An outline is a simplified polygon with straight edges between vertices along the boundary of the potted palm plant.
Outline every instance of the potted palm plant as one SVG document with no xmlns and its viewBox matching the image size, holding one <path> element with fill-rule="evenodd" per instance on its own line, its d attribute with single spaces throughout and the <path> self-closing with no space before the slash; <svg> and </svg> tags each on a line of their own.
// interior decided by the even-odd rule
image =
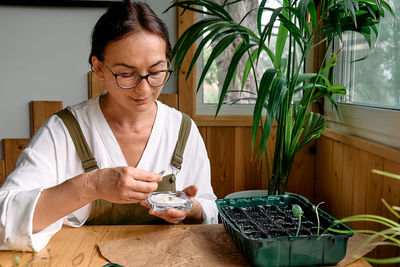
<svg viewBox="0 0 400 267">
<path fill-rule="evenodd" d="M 178 7 L 204 15 L 181 35 L 173 49 L 172 57 L 175 70 L 180 70 L 184 59 L 190 48 L 198 42 L 187 73 L 189 75 L 204 49 L 210 45 L 214 48 L 206 61 L 198 82 L 199 89 L 211 65 L 224 50 L 228 49 L 233 42 L 236 44 L 231 58 L 225 58 L 229 63 L 221 89 L 217 109 L 217 115 L 237 75 L 241 75 L 242 81 L 241 91 L 245 83 L 251 76 L 254 80 L 255 94 L 247 98 L 254 99 L 252 146 L 254 150 L 258 131 L 261 126 L 261 136 L 257 150 L 259 156 L 273 157 L 272 169 L 267 159 L 268 187 L 269 194 L 285 193 L 289 175 L 295 154 L 303 147 L 320 136 L 325 131 L 326 121 L 322 115 L 312 112 L 310 108 L 312 102 L 325 97 L 335 106 L 333 95 L 347 93 L 344 86 L 332 83 L 331 73 L 341 49 L 333 51 L 332 44 L 346 32 L 356 32 L 362 35 L 372 50 L 373 46 L 373 37 L 378 35 L 378 26 L 381 18 L 388 12 L 393 13 L 391 6 L 384 0 L 281 0 L 279 6 L 268 6 L 272 1 L 258 0 L 258 8 L 250 9 L 240 21 L 235 21 L 226 9 L 231 6 L 247 0 L 223 0 L 220 4 L 209 0 L 180 0 L 173 3 L 170 7 Z M 305 61 L 316 48 L 323 52 L 318 68 L 308 73 L 303 72 Z M 266 146 L 275 120 L 277 127 L 277 136 L 273 155 L 268 155 Z M 241 24 L 249 14 L 256 14 L 256 29 L 254 30 Z M 272 67 L 258 73 L 262 55 L 267 55 Z M 239 73 L 236 68 L 241 60 L 247 61 L 244 70 Z M 263 18 L 267 12 L 269 19 L 265 22 Z M 274 51 L 269 48 L 274 39 Z M 298 99 L 294 98 L 297 93 L 302 93 Z"/>
</svg>

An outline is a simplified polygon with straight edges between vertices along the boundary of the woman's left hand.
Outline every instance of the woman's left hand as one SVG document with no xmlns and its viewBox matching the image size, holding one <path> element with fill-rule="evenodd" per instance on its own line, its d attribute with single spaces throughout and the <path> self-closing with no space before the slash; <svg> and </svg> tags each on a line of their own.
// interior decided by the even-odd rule
<svg viewBox="0 0 400 267">
<path fill-rule="evenodd" d="M 184 219 L 188 219 L 188 222 L 193 223 L 200 223 L 203 221 L 202 214 L 202 209 L 201 205 L 194 197 L 196 196 L 198 189 L 196 185 L 192 185 L 182 190 L 193 202 L 193 208 L 189 210 L 179 210 L 171 208 L 164 211 L 158 211 L 152 210 L 147 202 L 143 201 L 142 200 L 141 205 L 146 207 L 150 209 L 149 214 L 159 217 L 165 220 L 170 223 L 176 224 L 184 220 Z"/>
</svg>

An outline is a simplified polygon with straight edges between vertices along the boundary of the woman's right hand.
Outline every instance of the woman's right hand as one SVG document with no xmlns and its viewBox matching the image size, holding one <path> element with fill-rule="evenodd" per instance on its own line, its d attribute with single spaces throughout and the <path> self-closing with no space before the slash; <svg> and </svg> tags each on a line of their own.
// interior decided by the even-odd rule
<svg viewBox="0 0 400 267">
<path fill-rule="evenodd" d="M 149 197 L 152 192 L 156 190 L 158 186 L 158 182 L 162 180 L 162 177 L 158 174 L 148 171 L 127 166 L 122 167 L 108 168 L 99 170 L 94 172 L 87 173 L 87 186 L 88 194 L 94 199 L 103 199 L 113 203 L 138 203 Z"/>
</svg>

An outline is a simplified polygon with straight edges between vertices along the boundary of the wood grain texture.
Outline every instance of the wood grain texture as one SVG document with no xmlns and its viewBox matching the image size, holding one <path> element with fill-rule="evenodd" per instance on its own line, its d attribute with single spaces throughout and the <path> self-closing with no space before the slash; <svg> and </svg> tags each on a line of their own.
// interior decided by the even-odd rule
<svg viewBox="0 0 400 267">
<path fill-rule="evenodd" d="M 315 166 L 315 175 L 314 198 L 316 203 L 325 202 L 322 208 L 329 213 L 333 210 L 333 206 L 335 202 L 335 198 L 332 196 L 331 189 L 331 184 L 333 173 L 333 149 L 334 141 L 327 138 L 322 137 L 317 140 L 316 165 Z"/>
<path fill-rule="evenodd" d="M 267 144 L 268 160 L 265 154 L 263 158 L 262 172 L 262 176 L 265 177 L 264 182 L 263 186 L 262 184 L 262 189 L 268 189 L 268 172 L 270 176 L 272 172 L 273 162 L 273 158 L 277 133 L 277 129 L 276 125 L 274 125 L 271 130 L 270 136 L 269 136 Z M 268 166 L 267 163 L 267 159 L 268 161 Z"/>
<path fill-rule="evenodd" d="M 106 89 L 103 81 L 97 78 L 93 71 L 89 71 L 91 72 L 88 72 L 88 93 L 89 99 L 94 97 L 98 95 L 100 95 L 104 93 Z"/>
<path fill-rule="evenodd" d="M 160 94 L 158 98 L 158 100 L 167 105 L 176 109 L 178 109 L 179 108 L 178 103 L 178 95 L 176 94 Z"/>
<path fill-rule="evenodd" d="M 0 261 L 3 266 L 14 266 L 14 257 L 20 257 L 21 266 L 30 266 L 27 262 L 33 258 L 33 262 L 32 266 L 103 266 L 109 262 L 101 255 L 97 246 L 98 243 L 113 240 L 127 238 L 132 238 L 152 232 L 174 228 L 187 227 L 183 225 L 178 226 L 174 225 L 143 226 L 133 226 L 86 226 L 78 228 L 63 227 L 50 241 L 48 245 L 34 256 L 30 252 L 25 252 L 4 251 L 0 253 Z"/>
<path fill-rule="evenodd" d="M 400 206 L 400 180 L 395 179 L 384 176 L 382 178 L 382 198 L 391 206 Z M 378 253 L 382 258 L 386 258 L 395 257 L 400 255 L 400 249 L 396 247 L 390 246 L 378 247 Z M 400 174 L 400 165 L 396 162 L 389 159 L 384 159 L 384 169 L 382 170 L 392 173 L 396 174 Z M 391 219 L 395 221 L 400 222 L 400 220 L 393 215 L 382 202 L 381 204 L 382 216 Z M 386 229 L 385 227 L 381 227 L 382 230 Z"/>
<path fill-rule="evenodd" d="M 287 191 L 293 193 L 299 194 L 305 197 L 310 201 L 314 201 L 314 180 L 315 158 L 315 149 L 316 143 L 312 141 L 299 151 L 296 155 L 293 162 L 288 184 Z"/>
<path fill-rule="evenodd" d="M 190 76 L 186 79 L 187 74 L 190 64 L 192 58 L 195 52 L 195 47 L 192 47 L 186 55 L 179 73 L 178 74 L 178 80 L 179 110 L 187 114 L 193 118 L 196 114 L 196 65 L 192 70 Z M 196 16 L 194 12 L 187 10 L 182 14 L 183 9 L 178 8 L 177 15 L 178 13 L 178 26 L 177 24 L 178 38 L 182 35 L 187 28 L 194 24 L 196 20 Z"/>
<path fill-rule="evenodd" d="M 256 150 L 253 154 L 252 149 L 252 127 L 235 127 L 235 137 L 234 145 L 235 143 L 234 164 L 234 186 L 233 190 L 236 191 L 249 190 L 262 189 L 263 179 L 267 179 L 267 177 L 263 177 L 262 172 L 262 167 L 260 163 L 258 157 L 256 160 Z"/>
<path fill-rule="evenodd" d="M 330 182 L 330 191 L 332 212 L 336 217 L 341 218 L 343 217 L 343 205 L 344 205 L 343 201 L 344 197 L 343 193 L 344 191 L 342 186 L 343 182 L 342 176 L 343 164 L 343 144 L 334 140 L 332 164 L 333 163 L 332 171 L 333 171 Z"/>
<path fill-rule="evenodd" d="M 3 146 L 3 157 L 5 164 L 5 173 L 6 177 L 14 170 L 16 162 L 20 153 L 28 144 L 30 140 L 22 138 L 17 138 L 19 139 L 4 139 L 2 140 Z"/>
<path fill-rule="evenodd" d="M 6 178 L 5 169 L 5 162 L 4 160 L 0 160 L 0 187 L 3 184 Z"/>
<path fill-rule="evenodd" d="M 53 236 L 47 246 L 42 250 L 34 255 L 30 252 L 1 251 L 0 256 L 0 261 L 3 266 L 16 266 L 14 259 L 19 256 L 19 266 L 103 266 L 109 263 L 100 253 L 97 244 L 103 242 L 114 240 L 138 238 L 143 235 L 159 231 L 164 231 L 175 228 L 185 228 L 189 225 L 115 225 L 111 226 L 85 226 L 77 228 L 69 227 L 64 227 L 57 233 Z M 211 231 L 208 229 L 220 229 L 224 227 L 220 224 L 212 225 L 190 225 L 191 229 L 196 232 L 205 231 Z M 360 259 L 347 266 L 352 267 L 371 267 L 366 261 Z M 180 265 L 189 265 L 180 262 L 178 258 L 173 266 Z M 161 261 L 159 265 L 168 266 L 168 264 Z M 233 246 L 233 244 L 225 244 L 228 246 Z M 222 266 L 216 263 L 215 266 Z M 32 260 L 31 264 L 27 263 Z M 214 254 L 211 258 L 215 257 Z"/>
<path fill-rule="evenodd" d="M 206 144 L 207 138 L 207 127 L 198 127 L 198 129 L 201 135 L 204 142 L 204 144 Z"/>
<path fill-rule="evenodd" d="M 392 205 L 400 205 L 400 181 L 374 174 L 370 171 L 373 169 L 383 170 L 395 173 L 400 174 L 400 163 L 397 157 L 399 151 L 387 147 L 354 137 L 331 132 L 317 140 L 316 175 L 316 182 L 315 186 L 316 202 L 322 201 L 329 202 L 321 207 L 333 216 L 337 218 L 361 214 L 371 214 L 394 218 L 383 205 L 381 201 L 382 197 Z M 374 250 L 366 256 L 378 258 L 386 258 L 400 255 L 399 248 L 385 246 Z M 348 225 L 354 229 L 373 229 L 377 231 L 384 229 L 380 225 L 369 222 L 356 222 Z"/>
<path fill-rule="evenodd" d="M 354 174 L 353 191 L 349 191 L 348 193 L 353 195 L 352 201 L 353 205 L 349 215 L 365 214 L 366 209 L 367 187 L 366 177 L 368 176 L 369 171 L 367 167 L 368 163 L 369 154 L 362 150 L 355 148 L 357 150 L 356 157 L 354 161 Z M 365 222 L 355 222 L 351 225 L 356 229 L 365 229 Z M 347 191 L 347 187 L 343 190 Z"/>
<path fill-rule="evenodd" d="M 339 214 L 339 218 L 345 217 L 353 215 L 352 212 L 353 204 L 353 200 L 354 182 L 354 175 L 355 159 L 357 155 L 357 149 L 344 145 L 343 149 L 343 153 L 342 172 L 341 170 L 342 179 L 340 176 L 339 178 L 342 182 L 342 188 L 338 188 L 341 192 L 340 204 L 342 208 L 342 212 Z M 350 227 L 353 225 L 349 225 Z"/>
<path fill-rule="evenodd" d="M 29 103 L 30 109 L 30 131 L 31 137 L 33 136 L 35 132 L 39 129 L 41 125 L 55 113 L 62 109 L 63 107 L 63 102 L 61 101 L 32 101 Z"/>
<path fill-rule="evenodd" d="M 330 139 L 339 141 L 344 144 L 366 151 L 371 154 L 390 159 L 400 164 L 400 150 L 399 150 L 383 145 L 364 139 L 357 137 L 340 133 L 328 129 L 321 135 Z"/>
<path fill-rule="evenodd" d="M 211 166 L 211 174 L 212 186 L 217 197 L 222 199 L 226 195 L 234 191 L 234 159 L 235 151 L 234 144 L 235 132 L 234 127 L 207 127 L 207 140 L 206 144 Z"/>
<path fill-rule="evenodd" d="M 374 169 L 383 170 L 383 165 L 384 161 L 383 158 L 373 155 L 369 154 L 368 165 L 366 166 L 368 171 L 367 175 L 366 200 L 366 208 L 365 212 L 368 214 L 382 214 L 381 204 L 383 181 L 383 176 L 372 173 L 371 170 Z M 380 230 L 380 227 L 374 223 L 366 222 L 366 229 Z"/>
<path fill-rule="evenodd" d="M 220 115 L 216 117 L 212 115 L 195 115 L 192 117 L 198 126 L 225 126 L 229 127 L 234 126 L 238 126 L 243 127 L 248 126 L 248 127 L 252 126 L 253 122 L 252 116 L 242 115 Z"/>
</svg>

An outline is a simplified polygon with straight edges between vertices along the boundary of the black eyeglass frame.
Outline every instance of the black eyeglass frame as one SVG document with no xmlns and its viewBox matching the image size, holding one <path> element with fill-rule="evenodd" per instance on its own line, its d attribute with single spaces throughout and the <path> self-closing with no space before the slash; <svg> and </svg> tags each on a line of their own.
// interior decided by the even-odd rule
<svg viewBox="0 0 400 267">
<path fill-rule="evenodd" d="M 116 84 L 122 89 L 132 89 L 138 86 L 143 79 L 146 79 L 149 85 L 153 87 L 158 87 L 162 86 L 166 84 L 170 78 L 172 73 L 173 73 L 173 70 L 170 69 L 153 72 L 151 72 L 147 74 L 142 76 L 142 75 L 135 73 L 129 73 L 139 78 L 138 82 L 133 87 L 129 87 L 121 86 L 118 81 L 118 76 L 120 76 L 127 73 L 119 74 L 117 74 L 112 71 L 103 60 L 102 62 L 104 65 L 111 73 L 114 77 L 116 81 Z M 168 78 L 160 85 L 153 85 L 148 79 L 148 77 L 156 73 L 160 73 L 158 72 L 168 72 L 169 74 Z"/>
</svg>

